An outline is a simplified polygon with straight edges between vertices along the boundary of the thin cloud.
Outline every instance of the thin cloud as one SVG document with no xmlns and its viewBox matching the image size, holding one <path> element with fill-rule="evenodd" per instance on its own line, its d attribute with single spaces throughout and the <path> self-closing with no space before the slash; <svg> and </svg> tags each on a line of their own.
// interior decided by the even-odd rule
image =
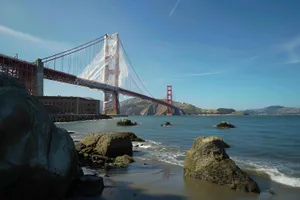
<svg viewBox="0 0 300 200">
<path fill-rule="evenodd" d="M 157 81 L 162 83 L 164 82 L 177 81 L 181 81 L 186 80 L 187 77 L 192 77 L 207 76 L 214 75 L 222 73 L 222 71 L 218 71 L 214 72 L 200 73 L 198 73 L 185 74 L 178 76 L 173 76 L 169 78 L 165 79 L 160 79 Z"/>
<path fill-rule="evenodd" d="M 169 15 L 170 18 L 171 16 L 177 7 L 181 0 L 178 0 L 175 5 L 171 11 Z"/>
<path fill-rule="evenodd" d="M 69 45 L 54 41 L 42 39 L 42 38 L 26 33 L 11 29 L 11 28 L 4 26 L 0 24 L 0 34 L 1 34 L 16 38 L 17 39 L 30 42 L 35 43 L 44 47 L 55 51 L 59 51 L 67 49 L 71 46 Z"/>
<path fill-rule="evenodd" d="M 287 61 L 280 63 L 283 64 L 296 64 L 300 63 L 300 50 L 299 52 L 300 44 L 300 36 L 299 36 L 280 46 L 280 49 L 286 53 L 288 57 Z"/>
<path fill-rule="evenodd" d="M 219 74 L 221 73 L 221 71 L 217 71 L 215 72 L 211 72 L 203 73 L 199 73 L 185 74 L 179 76 L 173 77 L 176 78 L 183 77 L 187 77 L 202 76 L 207 76 Z"/>
</svg>

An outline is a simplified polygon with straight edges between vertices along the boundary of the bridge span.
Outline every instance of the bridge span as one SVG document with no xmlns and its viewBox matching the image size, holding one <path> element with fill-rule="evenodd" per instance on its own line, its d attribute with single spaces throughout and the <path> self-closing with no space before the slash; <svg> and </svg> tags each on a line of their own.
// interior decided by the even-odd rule
<svg viewBox="0 0 300 200">
<path fill-rule="evenodd" d="M 100 90 L 104 92 L 108 92 L 116 94 L 116 95 L 121 94 L 148 100 L 155 103 L 160 104 L 168 108 L 172 109 L 175 113 L 179 113 L 180 109 L 173 105 L 168 103 L 165 101 L 132 91 L 123 88 L 110 85 L 98 82 L 77 77 L 77 76 L 56 70 L 45 67 L 41 71 L 43 79 L 45 79 L 60 82 L 87 87 L 92 89 L 96 89 Z M 39 80 L 38 71 L 38 64 L 22 60 L 2 54 L 0 54 L 0 73 L 5 73 L 20 79 L 25 85 L 29 92 L 33 95 L 38 95 L 38 90 L 43 90 L 43 83 Z M 119 105 L 118 99 L 116 97 L 114 105 Z M 119 108 L 114 108 L 115 110 L 119 110 Z"/>
</svg>

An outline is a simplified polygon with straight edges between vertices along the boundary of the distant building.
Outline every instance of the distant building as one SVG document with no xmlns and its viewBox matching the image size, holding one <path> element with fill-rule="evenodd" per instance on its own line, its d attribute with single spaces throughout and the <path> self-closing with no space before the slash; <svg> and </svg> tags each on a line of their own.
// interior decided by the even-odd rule
<svg viewBox="0 0 300 200">
<path fill-rule="evenodd" d="M 54 114 L 99 114 L 100 112 L 100 101 L 92 98 L 75 97 L 55 96 L 38 96 L 37 98 L 45 105 L 49 113 Z"/>
</svg>

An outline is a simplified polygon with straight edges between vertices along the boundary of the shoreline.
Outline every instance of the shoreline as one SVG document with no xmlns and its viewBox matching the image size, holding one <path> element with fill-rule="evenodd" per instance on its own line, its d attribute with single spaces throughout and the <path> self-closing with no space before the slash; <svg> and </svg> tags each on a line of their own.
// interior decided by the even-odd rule
<svg viewBox="0 0 300 200">
<path fill-rule="evenodd" d="M 82 121 L 97 120 L 108 119 L 112 119 L 112 117 L 107 115 L 103 115 L 99 114 L 100 115 L 92 114 L 49 114 L 50 119 L 55 123 L 60 122 L 75 122 Z"/>
<path fill-rule="evenodd" d="M 85 197 L 78 197 L 71 200 L 104 199 L 116 200 L 129 199 L 161 200 L 165 199 L 169 200 L 200 199 L 216 200 L 220 199 L 229 200 L 253 200 L 257 199 L 266 200 L 270 199 L 275 200 L 279 200 L 283 199 L 294 200 L 298 199 L 300 192 L 299 188 L 295 188 L 279 184 L 265 177 L 257 176 L 250 174 L 251 178 L 257 182 L 261 189 L 261 194 L 256 194 L 246 193 L 229 189 L 229 188 L 208 182 L 184 177 L 182 167 L 176 166 L 158 161 L 147 161 L 147 165 L 144 165 L 144 161 L 134 158 L 137 160 L 127 168 L 110 170 L 108 173 L 109 177 L 104 177 L 104 183 L 105 187 L 101 195 L 89 198 Z M 87 170 L 87 173 L 95 173 L 95 170 Z M 98 173 L 98 175 L 102 176 L 105 174 Z"/>
</svg>

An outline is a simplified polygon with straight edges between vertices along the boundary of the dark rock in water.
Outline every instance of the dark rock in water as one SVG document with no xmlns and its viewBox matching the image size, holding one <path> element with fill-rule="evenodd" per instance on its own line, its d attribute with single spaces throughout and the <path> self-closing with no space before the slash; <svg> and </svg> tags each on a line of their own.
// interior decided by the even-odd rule
<svg viewBox="0 0 300 200">
<path fill-rule="evenodd" d="M 131 120 L 125 119 L 123 119 L 118 122 L 117 123 L 118 126 L 133 126 L 137 125 L 137 122 L 132 122 Z"/>
<path fill-rule="evenodd" d="M 215 126 L 218 128 L 235 128 L 237 127 L 232 124 L 227 122 L 222 121 L 224 122 L 222 122 Z"/>
<path fill-rule="evenodd" d="M 101 194 L 104 188 L 103 178 L 93 175 L 84 175 L 84 176 L 77 180 L 73 182 L 72 186 L 68 192 L 68 196 L 70 197 L 77 196 L 96 196 Z"/>
<path fill-rule="evenodd" d="M 161 125 L 162 126 L 171 126 L 173 125 L 169 122 L 167 122 Z"/>
<path fill-rule="evenodd" d="M 210 136 L 212 137 L 200 137 L 196 138 L 193 145 L 191 149 L 187 151 L 184 163 L 184 172 L 185 176 L 208 181 L 221 185 L 224 185 L 232 189 L 241 190 L 247 192 L 260 193 L 260 190 L 257 184 L 230 159 L 225 150 L 225 147 L 228 146 L 221 138 Z"/>
<path fill-rule="evenodd" d="M 140 146 L 138 145 L 133 146 L 136 147 L 136 148 Z"/>
<path fill-rule="evenodd" d="M 30 95 L 23 84 L 17 79 L 0 73 L 0 170 L 0 199 L 63 199 L 68 191 L 69 187 L 74 180 L 80 178 L 82 173 L 78 165 L 77 153 L 72 139 L 67 131 L 56 127 L 49 117 L 47 112 L 43 105 L 34 97 Z"/>
</svg>

